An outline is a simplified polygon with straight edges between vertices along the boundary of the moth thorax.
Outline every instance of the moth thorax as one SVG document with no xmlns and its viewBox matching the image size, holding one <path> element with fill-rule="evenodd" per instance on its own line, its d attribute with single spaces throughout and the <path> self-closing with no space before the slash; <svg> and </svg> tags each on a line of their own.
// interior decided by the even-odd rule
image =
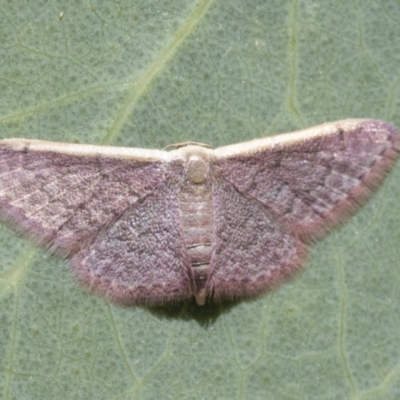
<svg viewBox="0 0 400 400">
<path fill-rule="evenodd" d="M 186 166 L 187 177 L 190 182 L 196 184 L 202 184 L 206 181 L 208 173 L 208 164 L 204 158 L 196 154 L 191 154 L 188 159 Z"/>
</svg>

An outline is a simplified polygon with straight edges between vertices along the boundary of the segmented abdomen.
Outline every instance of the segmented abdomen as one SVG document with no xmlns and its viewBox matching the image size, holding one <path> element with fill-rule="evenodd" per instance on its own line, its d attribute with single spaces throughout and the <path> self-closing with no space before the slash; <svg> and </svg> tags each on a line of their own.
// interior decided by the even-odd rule
<svg viewBox="0 0 400 400">
<path fill-rule="evenodd" d="M 183 229 L 186 245 L 192 268 L 195 288 L 195 295 L 205 288 L 209 270 L 211 253 L 211 244 L 214 224 L 213 207 L 211 185 L 207 184 L 197 184 L 189 182 L 183 186 L 180 195 L 180 201 Z"/>
</svg>

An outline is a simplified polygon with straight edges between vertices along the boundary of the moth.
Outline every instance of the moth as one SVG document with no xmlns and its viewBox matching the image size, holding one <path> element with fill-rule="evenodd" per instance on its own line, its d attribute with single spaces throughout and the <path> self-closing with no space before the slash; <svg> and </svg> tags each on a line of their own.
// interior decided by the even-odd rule
<svg viewBox="0 0 400 400">
<path fill-rule="evenodd" d="M 365 202 L 382 181 L 393 165 L 399 153 L 399 134 L 394 127 L 382 121 L 355 119 L 329 123 L 299 131 L 212 149 L 204 145 L 190 143 L 170 151 L 58 143 L 38 140 L 8 139 L 0 141 L 0 217 L 21 235 L 59 255 L 70 258 L 75 277 L 89 289 L 119 303 L 157 305 L 194 298 L 200 306 L 206 302 L 255 296 L 275 287 L 299 270 L 303 264 L 311 243 L 324 237 L 330 229 L 341 224 Z"/>
</svg>

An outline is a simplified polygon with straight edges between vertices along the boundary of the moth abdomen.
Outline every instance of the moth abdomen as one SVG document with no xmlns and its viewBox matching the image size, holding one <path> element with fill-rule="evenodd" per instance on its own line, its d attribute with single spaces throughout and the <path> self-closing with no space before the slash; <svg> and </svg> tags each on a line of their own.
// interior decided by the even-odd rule
<svg viewBox="0 0 400 400">
<path fill-rule="evenodd" d="M 186 176 L 182 184 L 179 199 L 183 233 L 186 247 L 189 258 L 192 278 L 192 291 L 198 304 L 204 304 L 206 296 L 206 286 L 210 269 L 210 263 L 212 247 L 212 241 L 214 229 L 214 217 L 212 188 L 208 174 L 208 166 L 206 160 L 197 154 L 192 155 L 188 155 L 186 163 Z"/>
</svg>

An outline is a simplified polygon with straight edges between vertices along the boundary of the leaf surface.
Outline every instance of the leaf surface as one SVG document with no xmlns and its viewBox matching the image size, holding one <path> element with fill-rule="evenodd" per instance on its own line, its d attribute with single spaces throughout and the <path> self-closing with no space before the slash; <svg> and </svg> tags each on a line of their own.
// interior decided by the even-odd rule
<svg viewBox="0 0 400 400">
<path fill-rule="evenodd" d="M 192 140 L 220 146 L 345 118 L 370 117 L 389 121 L 400 127 L 398 111 L 400 104 L 400 5 L 398 1 L 343 2 L 336 0 L 320 2 L 282 1 L 142 1 L 22 2 L 0 1 L 0 138 L 21 137 L 59 141 L 161 148 L 169 144 Z M 73 282 L 66 263 L 20 239 L 4 225 L 0 229 L 0 397 L 6 399 L 158 399 L 161 393 L 164 399 L 397 399 L 400 395 L 400 211 L 400 163 L 371 201 L 346 225 L 315 246 L 304 273 L 274 292 L 253 301 L 199 307 L 187 303 L 171 309 L 130 308 L 117 306 L 87 293 Z"/>
</svg>

